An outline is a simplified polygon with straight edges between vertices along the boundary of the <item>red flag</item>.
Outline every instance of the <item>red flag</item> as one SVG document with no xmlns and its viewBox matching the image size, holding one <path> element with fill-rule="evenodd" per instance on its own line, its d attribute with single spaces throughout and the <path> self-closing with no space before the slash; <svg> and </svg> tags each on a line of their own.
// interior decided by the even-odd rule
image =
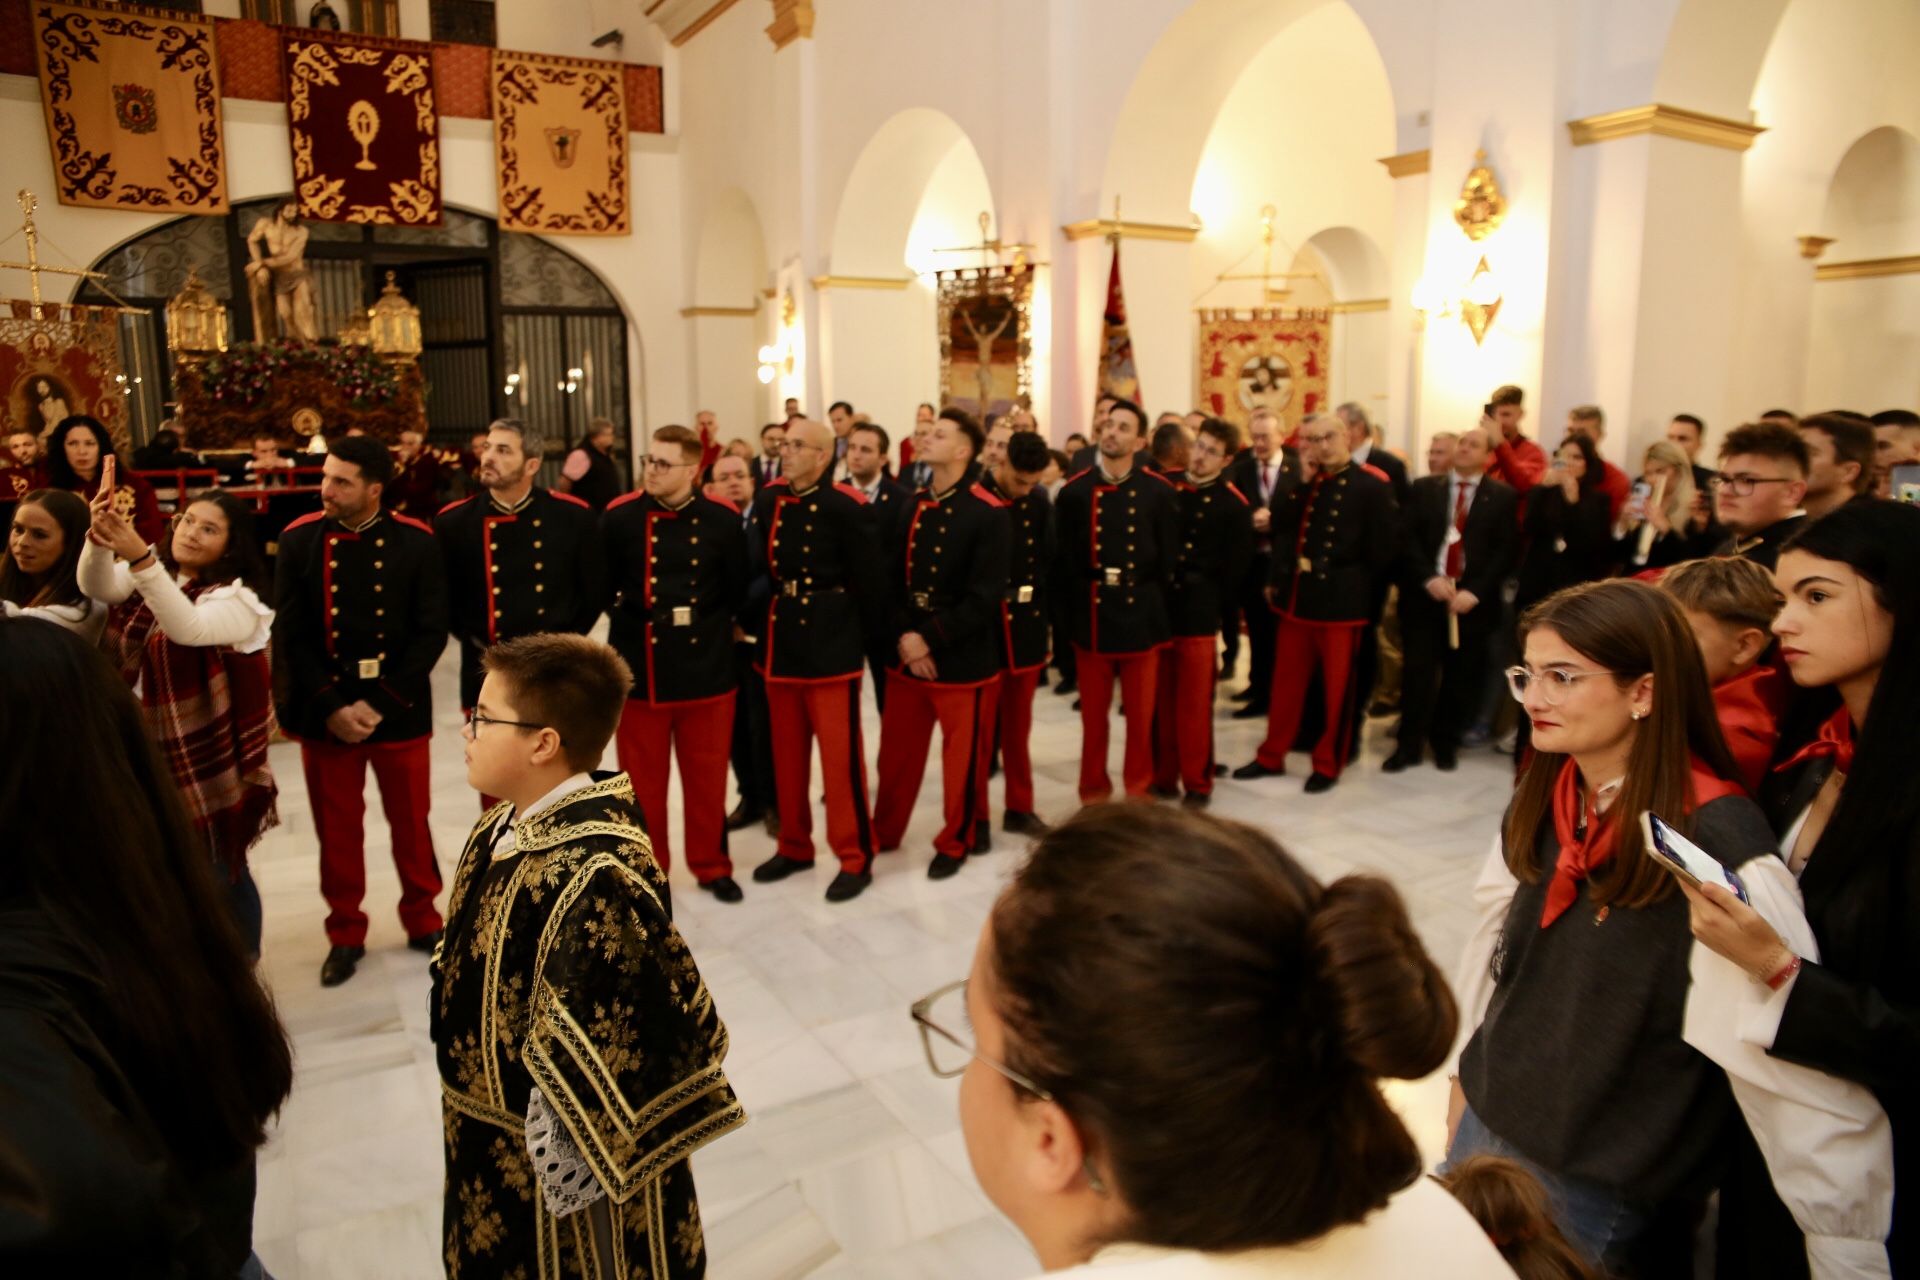
<svg viewBox="0 0 1920 1280">
<path fill-rule="evenodd" d="M 1128 329 L 1121 277 L 1119 237 L 1115 234 L 1107 298 L 1104 315 L 1097 393 L 1112 395 L 1140 403 L 1140 387 Z"/>
</svg>

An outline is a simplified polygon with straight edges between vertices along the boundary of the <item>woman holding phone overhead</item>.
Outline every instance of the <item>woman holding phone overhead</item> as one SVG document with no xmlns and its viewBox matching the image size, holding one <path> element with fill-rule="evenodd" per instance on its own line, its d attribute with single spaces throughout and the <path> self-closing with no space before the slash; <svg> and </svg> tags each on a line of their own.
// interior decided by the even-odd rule
<svg viewBox="0 0 1920 1280">
<path fill-rule="evenodd" d="M 1786 602 L 1772 626 L 1793 681 L 1804 689 L 1833 688 L 1843 703 L 1812 743 L 1777 767 L 1762 786 L 1760 798 L 1801 887 L 1818 952 L 1807 952 L 1756 912 L 1718 891 L 1690 894 L 1693 930 L 1703 943 L 1764 982 L 1741 988 L 1754 1038 L 1775 1058 L 1824 1070 L 1869 1087 L 1886 1110 L 1894 1135 L 1894 1182 L 1910 1205 L 1887 1242 L 1895 1275 L 1920 1275 L 1920 1230 L 1916 1230 L 1914 1181 L 1920 1176 L 1920 1004 L 1920 790 L 1913 785 L 1914 760 L 1920 757 L 1920 662 L 1920 509 L 1887 502 L 1854 502 L 1803 528 L 1782 550 L 1774 579 Z M 1793 1276 L 1778 1260 L 1793 1251 L 1796 1228 L 1774 1195 L 1755 1137 L 1741 1144 L 1723 1196 L 1720 1275 Z"/>
<path fill-rule="evenodd" d="M 1887 1275 L 1883 1241 L 1891 1215 L 1890 1187 L 1867 1178 L 1843 1182 L 1830 1164 L 1844 1157 L 1850 1171 L 1892 1161 L 1885 1117 L 1865 1089 L 1774 1059 L 1742 1038 L 1730 989 L 1748 977 L 1724 959 L 1694 944 L 1678 882 L 1646 849 L 1640 815 L 1650 811 L 1737 874 L 1761 914 L 1802 947 L 1813 945 L 1792 881 L 1759 808 L 1745 796 L 1720 731 L 1696 642 L 1677 603 L 1646 583 L 1617 580 L 1570 588 L 1538 604 L 1520 622 L 1524 662 L 1507 675 L 1532 724 L 1534 749 L 1474 894 L 1483 914 L 1460 969 L 1462 1032 L 1450 1122 L 1449 1161 L 1485 1153 L 1519 1160 L 1546 1185 L 1562 1230 L 1589 1259 L 1617 1277 L 1691 1275 L 1692 1233 L 1714 1184 L 1736 1105 L 1771 1153 L 1771 1173 L 1805 1232 L 1816 1275 Z"/>
</svg>

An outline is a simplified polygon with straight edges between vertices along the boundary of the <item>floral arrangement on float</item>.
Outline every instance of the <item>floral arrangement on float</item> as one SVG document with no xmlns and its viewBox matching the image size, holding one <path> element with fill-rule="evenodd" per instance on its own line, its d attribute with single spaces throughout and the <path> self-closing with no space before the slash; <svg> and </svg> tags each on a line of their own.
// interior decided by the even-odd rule
<svg viewBox="0 0 1920 1280">
<path fill-rule="evenodd" d="M 311 344 L 292 340 L 237 346 L 228 352 L 208 358 L 201 366 L 201 390 L 208 400 L 224 407 L 243 408 L 272 397 L 276 384 L 291 379 L 323 378 L 352 408 L 363 409 L 390 406 L 402 395 L 401 379 L 396 368 L 366 345 Z"/>
</svg>

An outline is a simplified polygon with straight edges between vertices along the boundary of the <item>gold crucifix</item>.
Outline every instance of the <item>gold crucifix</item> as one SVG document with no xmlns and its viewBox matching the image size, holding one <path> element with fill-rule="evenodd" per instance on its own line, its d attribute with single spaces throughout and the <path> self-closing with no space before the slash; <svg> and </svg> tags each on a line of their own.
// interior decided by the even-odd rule
<svg viewBox="0 0 1920 1280">
<path fill-rule="evenodd" d="M 103 273 L 85 269 L 43 265 L 39 260 L 37 249 L 37 230 L 33 219 L 38 200 L 31 191 L 23 188 L 18 192 L 18 201 L 23 211 L 23 230 L 26 247 L 26 262 L 0 261 L 0 269 L 23 270 L 29 274 L 31 299 L 36 312 L 43 301 L 40 280 L 41 273 L 51 273 L 103 281 L 109 278 Z"/>
</svg>

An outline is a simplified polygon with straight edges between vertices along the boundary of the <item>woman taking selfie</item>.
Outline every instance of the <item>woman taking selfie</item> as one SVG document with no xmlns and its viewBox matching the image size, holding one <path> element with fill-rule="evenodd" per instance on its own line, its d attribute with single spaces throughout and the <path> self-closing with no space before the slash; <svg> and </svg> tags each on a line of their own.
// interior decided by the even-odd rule
<svg viewBox="0 0 1920 1280">
<path fill-rule="evenodd" d="M 1045 835 L 995 905 L 978 945 L 971 976 L 914 1005 L 933 1070 L 961 1078 L 960 1112 L 971 1164 L 986 1194 L 1023 1232 L 1046 1271 L 1112 1280 L 1404 1277 L 1413 1258 L 1424 1280 L 1508 1275 L 1497 1251 L 1464 1209 L 1423 1173 L 1419 1150 L 1378 1089 L 1380 1078 L 1421 1078 L 1442 1061 L 1455 1028 L 1454 1003 L 1390 885 L 1354 875 L 1322 887 L 1261 831 L 1175 810 L 1102 805 Z"/>
<path fill-rule="evenodd" d="M 226 493 L 209 492 L 194 500 L 179 518 L 163 551 L 145 543 L 104 497 L 95 498 L 89 542 L 80 559 L 79 581 L 89 596 L 114 606 L 106 624 L 105 651 L 138 694 L 152 730 L 174 774 L 190 818 L 224 873 L 236 919 L 254 954 L 259 950 L 261 913 L 258 893 L 247 865 L 247 851 L 276 820 L 276 786 L 266 758 L 273 725 L 267 646 L 272 613 L 258 595 L 261 570 L 249 510 Z M 104 467 L 111 483 L 114 465 L 110 458 Z"/>
<path fill-rule="evenodd" d="M 1571 436 L 1554 452 L 1552 465 L 1526 496 L 1522 524 L 1526 543 L 1517 572 L 1516 610 L 1521 610 L 1561 588 L 1606 577 L 1613 548 L 1608 497 L 1600 483 L 1605 471 L 1590 437 Z"/>
<path fill-rule="evenodd" d="M 1691 464 L 1679 447 L 1664 440 L 1650 445 L 1644 456 L 1641 477 L 1615 531 L 1616 539 L 1613 557 L 1627 575 L 1669 566 L 1710 553 L 1723 536 L 1705 520 L 1696 525 L 1696 511 L 1701 496 L 1695 484 Z"/>
<path fill-rule="evenodd" d="M 1812 744 L 1784 762 L 1763 785 L 1761 798 L 1801 886 L 1818 953 L 1797 947 L 1748 906 L 1714 889 L 1691 895 L 1693 931 L 1705 944 L 1764 982 L 1744 990 L 1757 1036 L 1773 1057 L 1826 1071 L 1870 1087 L 1892 1122 L 1895 1158 L 1893 1180 L 1909 1207 L 1888 1242 L 1895 1275 L 1920 1275 L 1920 1230 L 1915 1230 L 1916 1183 L 1920 1183 L 1920 1036 L 1920 793 L 1913 781 L 1920 748 L 1920 509 L 1889 502 L 1853 502 L 1807 526 L 1783 547 L 1774 579 L 1786 602 L 1772 626 L 1795 684 L 1837 690 L 1843 704 Z M 1722 1275 L 1806 1275 L 1777 1263 L 1795 1244 L 1795 1227 L 1776 1199 L 1757 1149 L 1747 1141 L 1723 1196 Z"/>
<path fill-rule="evenodd" d="M 0 558 L 0 609 L 9 617 L 33 617 L 70 629 L 90 641 L 97 639 L 105 622 L 106 608 L 85 595 L 77 583 L 77 568 L 89 524 L 88 506 L 74 494 L 54 489 L 41 489 L 26 494 L 15 507 L 4 558 Z"/>
<path fill-rule="evenodd" d="M 1564 1232 L 1589 1260 L 1618 1277 L 1691 1275 L 1692 1235 L 1718 1173 L 1718 1156 L 1738 1106 L 1771 1152 L 1771 1170 L 1829 1275 L 1884 1275 L 1890 1196 L 1870 1179 L 1840 1180 L 1891 1159 L 1885 1118 L 1864 1089 L 1777 1061 L 1741 1039 L 1734 989 L 1747 974 L 1692 942 L 1686 897 L 1643 841 L 1641 813 L 1655 814 L 1739 877 L 1756 907 L 1803 946 L 1813 946 L 1791 879 L 1758 807 L 1744 795 L 1721 735 L 1697 645 L 1677 603 L 1647 584 L 1615 579 L 1553 595 L 1521 619 L 1523 663 L 1507 675 L 1533 726 L 1535 748 L 1474 894 L 1483 914 L 1463 957 L 1459 990 L 1466 1029 L 1450 1118 L 1449 1162 L 1484 1153 L 1518 1160 L 1545 1184 Z"/>
<path fill-rule="evenodd" d="M 289 1093 L 291 1052 L 272 1005 L 223 910 L 220 888 L 134 699 L 96 650 L 62 628 L 0 619 L 0 697 L 10 739 L 32 747 L 0 754 L 0 807 L 7 833 L 0 859 L 0 1134 L 5 1136 L 0 1252 L 13 1276 L 233 1276 L 261 1274 L 250 1256 L 255 1153 L 264 1141 L 263 1126 Z"/>
</svg>

